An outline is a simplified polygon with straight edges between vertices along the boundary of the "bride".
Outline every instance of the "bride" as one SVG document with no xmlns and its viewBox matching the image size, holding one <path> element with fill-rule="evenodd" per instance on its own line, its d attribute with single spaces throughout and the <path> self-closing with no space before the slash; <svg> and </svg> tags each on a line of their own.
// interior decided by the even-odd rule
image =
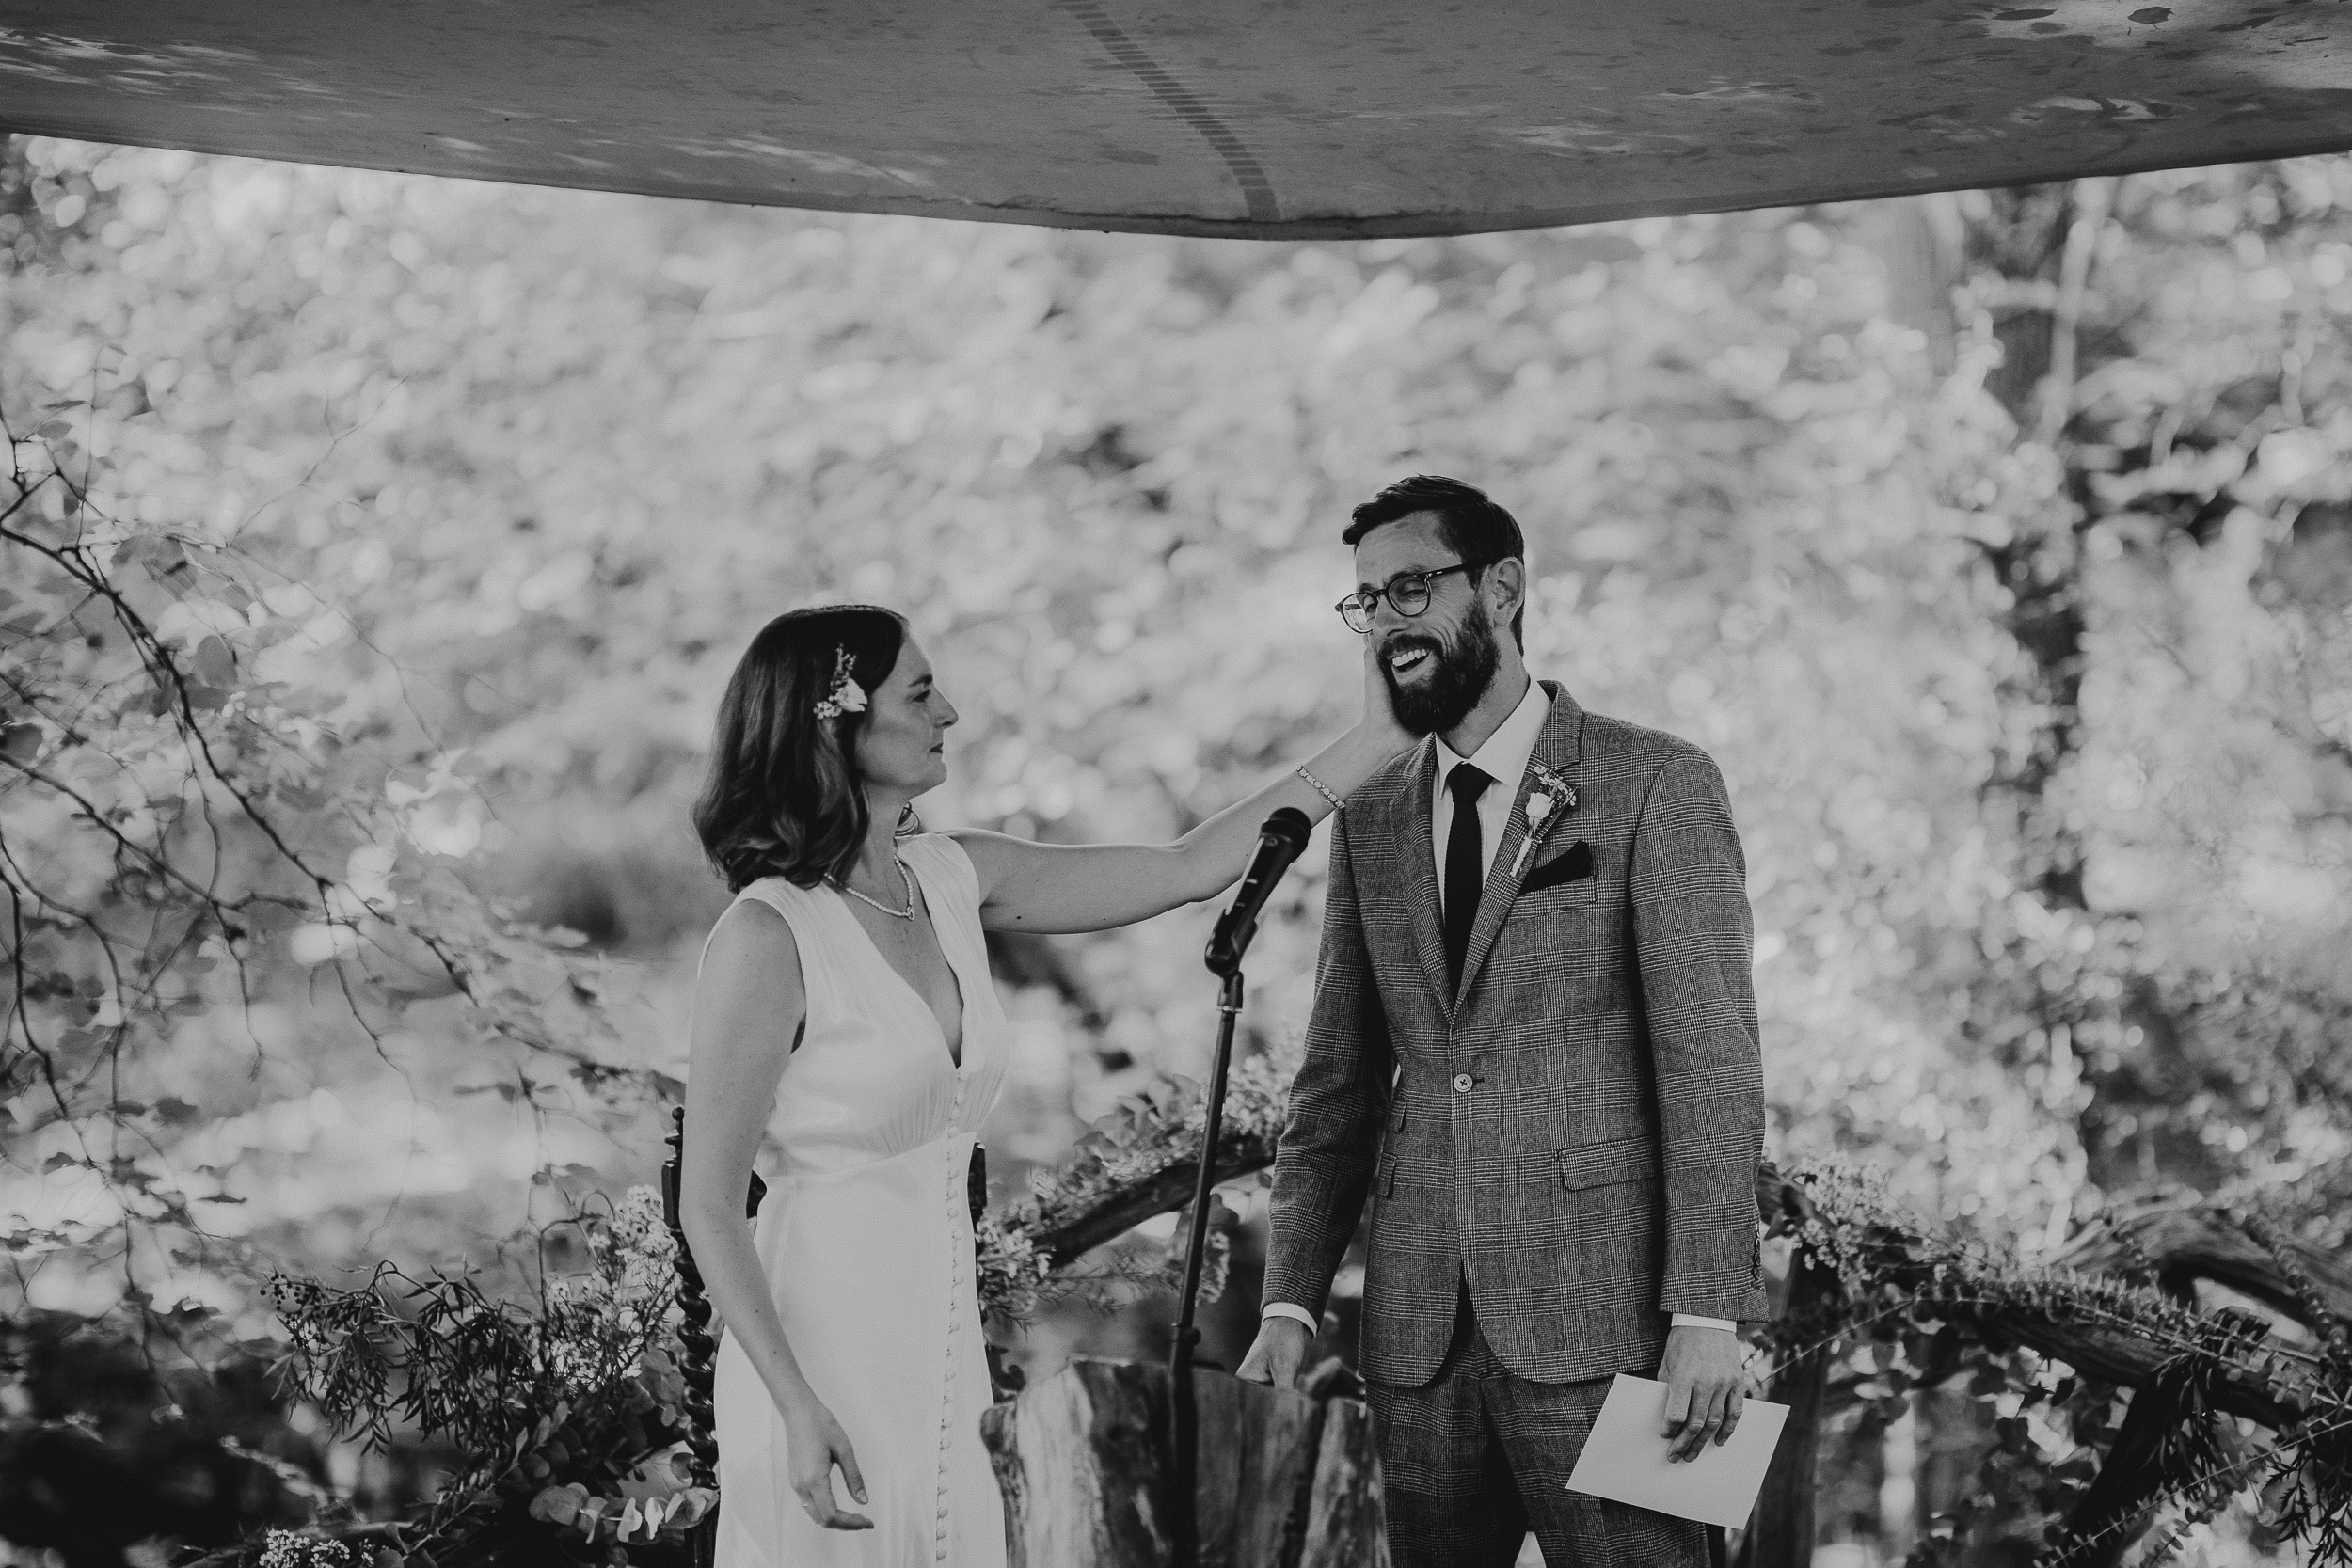
<svg viewBox="0 0 2352 1568">
<path fill-rule="evenodd" d="M 966 1194 L 968 1160 L 1005 1072 L 1009 1030 L 990 979 L 983 931 L 1082 932 L 1126 925 L 1217 894 L 1241 876 L 1268 812 L 1292 805 L 1318 819 L 1412 741 L 1390 713 L 1387 685 L 1367 647 L 1363 718 L 1307 763 L 1166 846 L 1045 846 L 987 832 L 912 832 L 914 799 L 945 781 L 944 733 L 958 716 L 901 616 L 868 606 L 798 610 L 771 621 L 744 653 L 722 699 L 708 776 L 692 816 L 703 846 L 736 896 L 706 942 L 694 997 L 680 1219 L 724 1333 L 716 1358 L 714 1428 L 721 1456 L 717 1568 L 1001 1568 L 1007 1551 L 999 1496 L 977 1430 L 990 1401 Z M 769 1186 L 755 1228 L 744 1220 L 743 1197 L 755 1160 Z"/>
</svg>

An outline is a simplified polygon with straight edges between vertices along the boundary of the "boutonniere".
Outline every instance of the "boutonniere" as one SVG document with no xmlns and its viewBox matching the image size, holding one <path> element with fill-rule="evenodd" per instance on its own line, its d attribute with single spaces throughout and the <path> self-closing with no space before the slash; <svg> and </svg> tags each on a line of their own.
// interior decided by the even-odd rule
<svg viewBox="0 0 2352 1568">
<path fill-rule="evenodd" d="M 1531 762 L 1530 769 L 1536 781 L 1536 787 L 1531 791 L 1524 804 L 1526 831 L 1511 869 L 1514 878 L 1520 874 L 1530 854 L 1541 841 L 1556 817 L 1574 810 L 1577 804 L 1577 792 L 1567 780 L 1539 762 Z"/>
</svg>

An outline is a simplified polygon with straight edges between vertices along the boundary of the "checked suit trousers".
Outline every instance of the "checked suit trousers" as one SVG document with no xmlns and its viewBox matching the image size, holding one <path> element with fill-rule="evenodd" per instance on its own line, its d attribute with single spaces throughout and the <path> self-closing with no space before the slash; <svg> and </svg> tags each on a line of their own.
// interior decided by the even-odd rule
<svg viewBox="0 0 2352 1568">
<path fill-rule="evenodd" d="M 1609 1378 L 1552 1384 L 1519 1379 L 1502 1365 L 1480 1330 L 1465 1285 L 1457 1302 L 1454 1337 L 1441 1368 L 1432 1382 L 1406 1389 L 1368 1382 L 1365 1391 L 1378 1425 L 1390 1545 L 1394 1568 L 1511 1568 L 1529 1530 L 1534 1530 L 1548 1568 L 1707 1568 L 1712 1555 L 1706 1526 L 1565 1490 L 1565 1484 L 1606 1396 Z"/>
</svg>

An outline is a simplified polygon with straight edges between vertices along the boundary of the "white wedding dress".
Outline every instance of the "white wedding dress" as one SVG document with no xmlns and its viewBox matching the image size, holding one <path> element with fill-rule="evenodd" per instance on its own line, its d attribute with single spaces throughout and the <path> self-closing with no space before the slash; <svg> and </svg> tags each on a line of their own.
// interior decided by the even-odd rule
<svg viewBox="0 0 2352 1568">
<path fill-rule="evenodd" d="M 874 1519 L 872 1530 L 827 1531 L 811 1519 L 790 1486 L 785 1426 L 769 1392 L 730 1334 L 720 1338 L 713 1398 L 721 1493 L 715 1568 L 1003 1568 L 1007 1553 L 1001 1500 L 978 1429 L 992 1398 L 976 1288 L 966 1173 L 978 1129 L 1001 1088 L 1009 1034 L 986 962 L 976 873 L 961 847 L 931 833 L 899 842 L 962 993 L 961 1066 L 955 1064 L 932 1009 L 882 957 L 838 892 L 764 878 L 737 895 L 767 901 L 787 918 L 798 947 L 807 1002 L 806 1030 L 781 1080 L 757 1166 L 769 1188 L 756 1218 L 756 1249 L 799 1366 L 850 1439 L 867 1488 L 861 1506 L 834 1476 L 840 1507 Z"/>
</svg>

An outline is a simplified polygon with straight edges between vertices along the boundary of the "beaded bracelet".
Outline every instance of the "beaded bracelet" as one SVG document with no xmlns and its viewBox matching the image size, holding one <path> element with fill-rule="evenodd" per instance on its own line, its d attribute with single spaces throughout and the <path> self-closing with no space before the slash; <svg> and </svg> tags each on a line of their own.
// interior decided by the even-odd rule
<svg viewBox="0 0 2352 1568">
<path fill-rule="evenodd" d="M 1335 812 L 1344 811 L 1344 802 L 1304 766 L 1300 765 L 1295 771 L 1329 802 Z"/>
</svg>

